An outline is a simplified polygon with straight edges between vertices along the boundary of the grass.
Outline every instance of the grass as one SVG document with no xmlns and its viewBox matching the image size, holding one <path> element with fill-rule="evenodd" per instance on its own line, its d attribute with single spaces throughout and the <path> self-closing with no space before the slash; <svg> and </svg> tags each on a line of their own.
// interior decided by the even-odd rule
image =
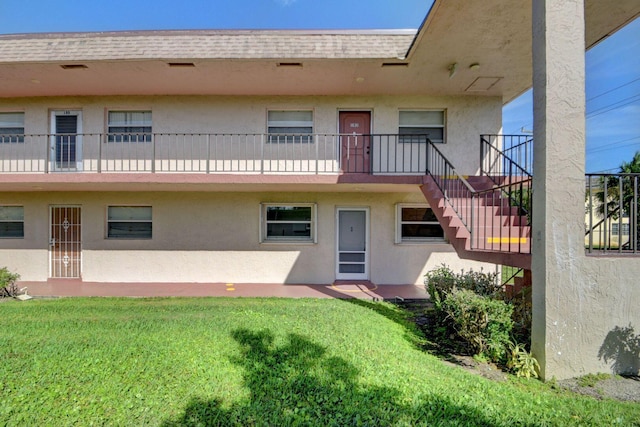
<svg viewBox="0 0 640 427">
<path fill-rule="evenodd" d="M 18 426 L 113 425 L 203 426 L 207 425 L 322 426 L 363 425 L 410 426 L 416 425 L 449 426 L 640 425 L 640 405 L 613 401 L 601 401 L 555 390 L 539 382 L 513 379 L 506 383 L 495 383 L 447 365 L 422 350 L 423 340 L 398 308 L 382 303 L 305 299 L 118 299 L 94 298 L 0 303 L 0 425 Z"/>
<path fill-rule="evenodd" d="M 502 266 L 501 283 L 504 284 L 514 284 L 514 277 L 524 277 L 524 272 L 517 267 L 507 266 Z"/>
</svg>

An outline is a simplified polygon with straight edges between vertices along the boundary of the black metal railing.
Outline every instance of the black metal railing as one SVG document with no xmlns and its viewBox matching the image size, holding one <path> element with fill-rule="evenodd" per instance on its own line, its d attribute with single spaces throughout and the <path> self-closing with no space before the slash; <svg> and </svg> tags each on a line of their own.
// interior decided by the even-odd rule
<svg viewBox="0 0 640 427">
<path fill-rule="evenodd" d="M 320 174 L 357 173 L 392 175 L 424 175 L 427 165 L 427 137 L 423 135 L 371 134 L 275 134 L 135 133 L 109 134 L 68 134 L 0 135 L 0 173 L 107 172 L 151 173 L 166 172 L 195 173 L 246 173 L 269 174 L 273 173 Z"/>
<path fill-rule="evenodd" d="M 482 169 L 496 175 L 504 175 L 509 172 L 516 173 L 525 173 L 533 177 L 533 136 L 529 135 L 507 135 L 483 134 L 481 137 L 481 143 L 480 162 Z M 501 154 L 498 156 L 494 155 L 494 150 L 498 150 Z M 514 170 L 512 164 L 518 165 L 518 169 Z"/>
<path fill-rule="evenodd" d="M 640 234 L 639 225 L 640 216 L 638 203 L 640 174 L 620 174 L 586 174 L 586 186 L 585 247 L 588 254 L 638 254 L 640 245 Z"/>
</svg>

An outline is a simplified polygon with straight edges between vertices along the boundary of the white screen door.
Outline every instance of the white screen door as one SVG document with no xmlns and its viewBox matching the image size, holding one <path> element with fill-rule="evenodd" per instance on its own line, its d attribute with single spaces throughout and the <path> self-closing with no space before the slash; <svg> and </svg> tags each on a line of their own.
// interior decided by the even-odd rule
<svg viewBox="0 0 640 427">
<path fill-rule="evenodd" d="M 339 208 L 337 211 L 337 264 L 336 279 L 343 280 L 368 280 L 369 276 L 368 253 L 368 209 L 364 208 Z"/>
</svg>

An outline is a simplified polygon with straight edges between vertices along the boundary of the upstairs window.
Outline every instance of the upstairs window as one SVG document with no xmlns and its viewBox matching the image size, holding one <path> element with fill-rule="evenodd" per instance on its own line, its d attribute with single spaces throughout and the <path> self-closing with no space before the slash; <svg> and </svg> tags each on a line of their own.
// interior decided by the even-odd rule
<svg viewBox="0 0 640 427">
<path fill-rule="evenodd" d="M 269 242 L 315 242 L 316 209 L 314 204 L 262 204 L 262 229 L 263 227 L 262 241 Z"/>
<path fill-rule="evenodd" d="M 313 142 L 312 134 L 313 132 L 313 111 L 309 110 L 296 111 L 290 110 L 273 110 L 268 112 L 268 125 L 267 123 L 269 137 L 267 142 L 274 143 L 309 143 Z"/>
<path fill-rule="evenodd" d="M 0 206 L 0 238 L 24 238 L 24 210 L 23 206 Z"/>
<path fill-rule="evenodd" d="M 24 112 L 2 112 L 0 115 L 0 143 L 24 143 Z"/>
<path fill-rule="evenodd" d="M 397 205 L 397 222 L 396 243 L 425 242 L 444 242 L 444 231 L 437 219 L 431 208 L 424 205 Z"/>
<path fill-rule="evenodd" d="M 434 143 L 445 143 L 445 110 L 421 110 L 419 111 L 399 111 L 399 142 L 404 143 L 426 143 L 427 138 Z"/>
<path fill-rule="evenodd" d="M 108 142 L 150 142 L 152 130 L 152 115 L 151 111 L 109 111 L 108 116 Z"/>
<path fill-rule="evenodd" d="M 107 238 L 114 239 L 152 239 L 152 210 L 151 206 L 109 206 L 107 216 Z"/>
</svg>

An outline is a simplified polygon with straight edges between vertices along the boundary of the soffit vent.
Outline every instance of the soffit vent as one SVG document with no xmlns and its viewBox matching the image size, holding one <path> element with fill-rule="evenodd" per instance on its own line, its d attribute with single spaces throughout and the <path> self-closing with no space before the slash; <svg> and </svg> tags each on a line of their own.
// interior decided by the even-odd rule
<svg viewBox="0 0 640 427">
<path fill-rule="evenodd" d="M 388 67 L 395 68 L 404 67 L 408 67 L 410 63 L 406 62 L 398 63 L 392 62 L 388 62 L 390 63 L 382 63 L 382 67 Z"/>
<path fill-rule="evenodd" d="M 59 66 L 65 70 L 80 69 L 85 69 L 89 68 L 85 65 L 83 64 L 63 64 Z"/>
</svg>

